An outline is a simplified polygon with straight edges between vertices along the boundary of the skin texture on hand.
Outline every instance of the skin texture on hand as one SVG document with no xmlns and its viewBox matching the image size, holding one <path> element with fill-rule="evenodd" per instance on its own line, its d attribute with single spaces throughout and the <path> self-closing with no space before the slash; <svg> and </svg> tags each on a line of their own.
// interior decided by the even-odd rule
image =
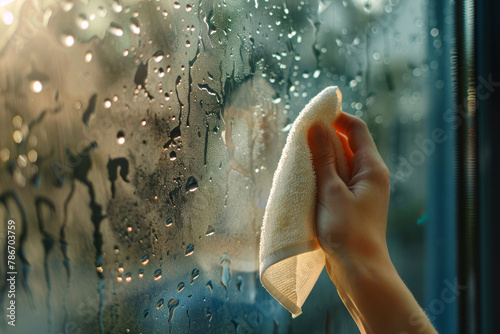
<svg viewBox="0 0 500 334">
<path fill-rule="evenodd" d="M 390 188 L 389 184 L 390 174 L 377 149 L 366 124 L 359 118 L 342 112 L 335 122 L 334 127 L 342 143 L 351 172 L 350 179 L 347 183 L 340 178 L 336 170 L 334 148 L 330 132 L 325 126 L 318 123 L 312 126 L 307 135 L 312 154 L 317 186 L 316 227 L 318 241 L 325 253 L 327 271 L 340 296 L 362 333 L 436 333 L 429 320 L 399 276 L 390 259 L 386 241 L 386 233 Z"/>
</svg>

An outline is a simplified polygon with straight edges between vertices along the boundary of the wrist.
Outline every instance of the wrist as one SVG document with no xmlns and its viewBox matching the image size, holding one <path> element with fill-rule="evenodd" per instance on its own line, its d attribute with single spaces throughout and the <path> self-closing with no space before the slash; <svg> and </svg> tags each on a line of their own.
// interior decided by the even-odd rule
<svg viewBox="0 0 500 334">
<path fill-rule="evenodd" d="M 397 275 L 397 273 L 390 258 L 385 239 L 378 242 L 373 239 L 370 240 L 358 241 L 354 243 L 347 243 L 338 246 L 334 249 L 324 249 L 326 254 L 326 261 L 333 270 L 338 273 L 342 273 L 343 276 L 350 281 L 362 279 L 366 277 L 373 277 L 376 273 L 380 271 Z"/>
<path fill-rule="evenodd" d="M 391 261 L 387 251 L 380 251 L 369 256 L 357 254 L 351 254 L 335 261 L 327 256 L 327 269 L 333 282 L 336 286 L 339 295 L 362 332 L 367 333 L 398 333 L 402 332 L 415 333 L 436 333 L 426 316 L 400 277 Z"/>
<path fill-rule="evenodd" d="M 377 284 L 383 284 L 400 278 L 389 256 L 387 249 L 381 249 L 370 253 L 350 253 L 343 256 L 327 256 L 326 261 L 331 269 L 335 274 L 336 285 L 342 285 L 343 289 L 350 293 L 353 290 L 358 291 L 358 286 L 367 286 Z"/>
</svg>

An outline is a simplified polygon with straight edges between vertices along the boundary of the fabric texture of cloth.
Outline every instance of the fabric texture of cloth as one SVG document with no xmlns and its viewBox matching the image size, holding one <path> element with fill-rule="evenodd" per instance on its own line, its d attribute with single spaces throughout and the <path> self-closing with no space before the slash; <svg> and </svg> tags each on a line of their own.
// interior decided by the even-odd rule
<svg viewBox="0 0 500 334">
<path fill-rule="evenodd" d="M 259 258 L 260 262 L 260 278 L 263 285 L 271 295 L 275 298 L 295 317 L 302 313 L 302 306 L 311 291 L 325 264 L 325 255 L 317 240 L 315 223 L 316 193 L 316 178 L 313 167 L 312 156 L 307 139 L 308 130 L 315 122 L 322 122 L 330 129 L 334 144 L 337 172 L 345 182 L 349 177 L 349 169 L 341 143 L 333 127 L 333 123 L 341 111 L 341 93 L 337 87 L 328 87 L 311 100 L 297 117 L 291 128 L 276 171 L 274 175 L 272 187 L 265 211 L 261 234 Z"/>
</svg>

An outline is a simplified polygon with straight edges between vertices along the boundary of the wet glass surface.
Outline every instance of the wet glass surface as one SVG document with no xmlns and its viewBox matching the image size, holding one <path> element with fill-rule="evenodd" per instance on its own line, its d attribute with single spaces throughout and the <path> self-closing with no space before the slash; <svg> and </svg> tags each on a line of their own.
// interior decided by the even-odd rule
<svg viewBox="0 0 500 334">
<path fill-rule="evenodd" d="M 253 332 L 289 333 L 303 331 L 349 333 L 356 327 L 324 272 L 304 307 L 304 314 L 295 320 L 262 288 L 258 278 L 258 248 L 261 222 L 273 175 L 290 125 L 306 103 L 327 85 L 339 85 L 343 95 L 343 110 L 365 119 L 391 172 L 392 188 L 389 240 L 394 262 L 418 298 L 422 293 L 422 257 L 425 214 L 425 158 L 409 155 L 424 135 L 429 91 L 443 88 L 443 82 L 429 82 L 430 73 L 441 65 L 437 61 L 426 62 L 430 53 L 438 52 L 444 37 L 427 20 L 424 1 L 263 1 L 197 1 L 20 1 L 0 3 L 0 254 L 7 259 L 7 220 L 16 221 L 17 321 L 15 330 L 2 318 L 2 332 L 78 333 Z M 7 305 L 8 284 L 2 280 L 1 304 Z"/>
</svg>

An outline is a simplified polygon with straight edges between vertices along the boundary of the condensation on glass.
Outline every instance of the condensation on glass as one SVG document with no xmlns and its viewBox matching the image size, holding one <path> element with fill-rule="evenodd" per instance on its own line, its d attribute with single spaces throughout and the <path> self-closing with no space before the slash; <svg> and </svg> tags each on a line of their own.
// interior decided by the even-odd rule
<svg viewBox="0 0 500 334">
<path fill-rule="evenodd" d="M 7 220 L 16 222 L 16 331 L 66 333 L 129 332 L 133 333 L 196 332 L 290 332 L 316 326 L 320 331 L 350 332 L 354 325 L 327 276 L 323 275 L 305 306 L 303 315 L 295 320 L 261 287 L 258 277 L 258 247 L 261 222 L 275 168 L 291 124 L 305 103 L 327 85 L 339 85 L 344 97 L 343 109 L 366 119 L 392 172 L 399 203 L 408 204 L 403 189 L 418 189 L 410 205 L 422 209 L 423 189 L 416 186 L 424 171 L 412 165 L 411 157 L 400 155 L 423 131 L 428 90 L 441 88 L 426 86 L 427 74 L 439 65 L 425 62 L 430 38 L 438 50 L 442 41 L 438 31 L 427 25 L 423 1 L 403 2 L 395 0 L 309 1 L 240 0 L 154 1 L 20 0 L 0 2 L 0 198 L 2 274 L 7 275 Z M 9 303 L 7 280 L 1 279 L 1 308 Z M 2 332 L 13 330 L 2 316 Z"/>
</svg>

